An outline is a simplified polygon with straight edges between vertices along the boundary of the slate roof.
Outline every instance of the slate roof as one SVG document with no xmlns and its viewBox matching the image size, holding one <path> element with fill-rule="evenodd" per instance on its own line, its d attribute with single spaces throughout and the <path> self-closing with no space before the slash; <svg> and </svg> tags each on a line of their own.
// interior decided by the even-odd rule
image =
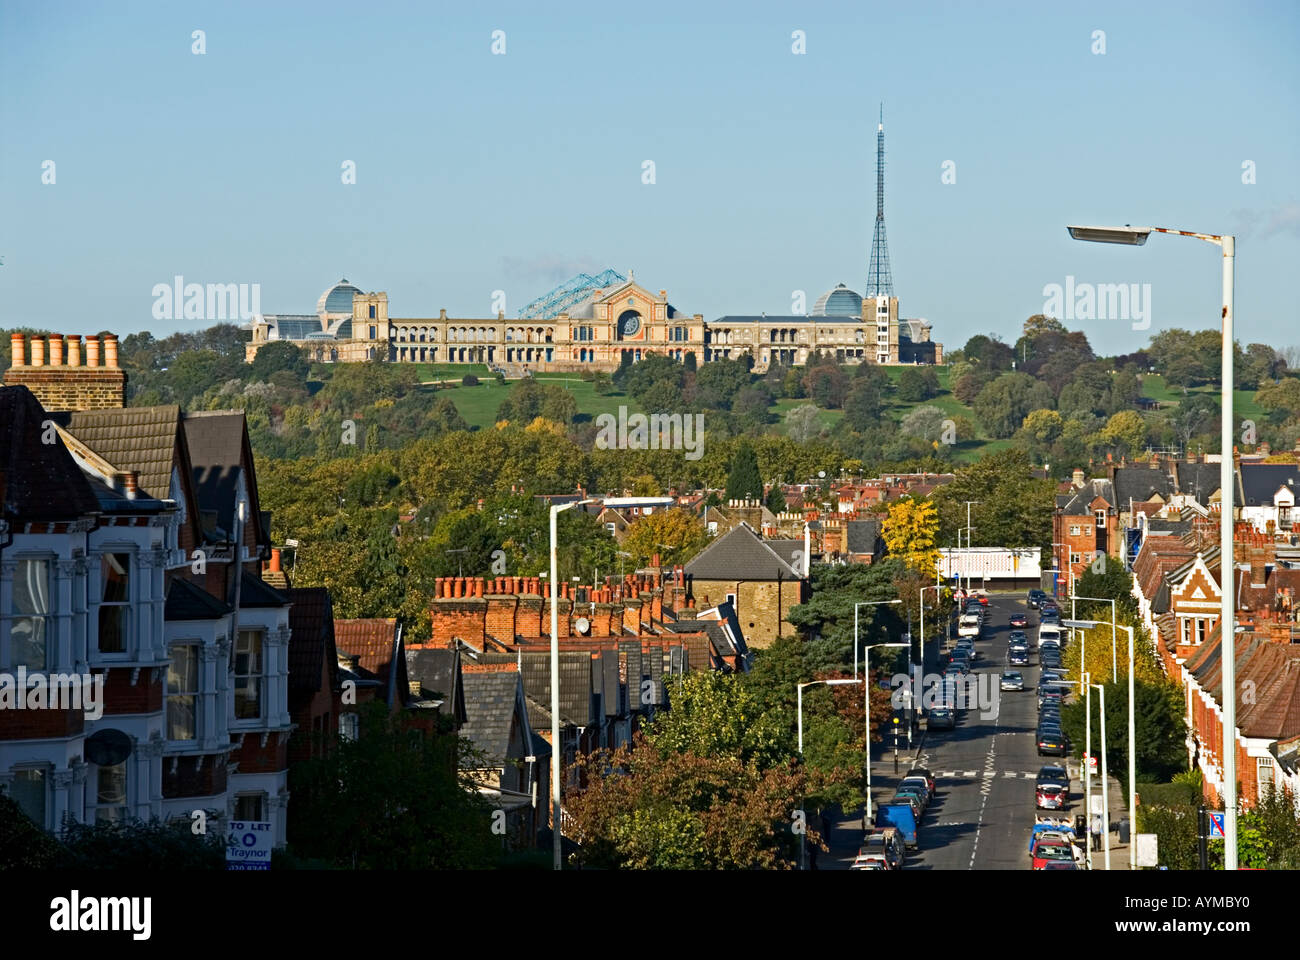
<svg viewBox="0 0 1300 960">
<path fill-rule="evenodd" d="M 598 665 L 587 651 L 560 651 L 560 704 L 561 722 L 567 725 L 588 726 L 599 720 L 592 701 L 593 675 Z M 549 729 L 550 720 L 549 712 L 544 718 L 535 712 L 535 705 L 549 711 L 551 700 L 549 652 L 525 652 L 521 654 L 481 654 L 476 661 L 480 663 L 519 663 L 530 710 L 529 723 L 535 729 Z"/>
<path fill-rule="evenodd" d="M 175 463 L 181 409 L 175 405 L 75 411 L 66 416 L 66 429 L 120 471 L 139 471 L 139 488 L 145 495 L 158 499 L 170 499 L 171 474 Z"/>
<path fill-rule="evenodd" d="M 1087 481 L 1079 488 L 1056 497 L 1057 510 L 1064 516 L 1091 516 L 1092 512 L 1091 504 L 1099 497 L 1104 500 L 1113 507 L 1117 505 L 1115 491 L 1110 479 L 1092 479 Z"/>
<path fill-rule="evenodd" d="M 767 581 L 801 579 L 801 573 L 776 553 L 747 525 L 743 522 L 712 542 L 707 548 L 686 564 L 685 573 L 690 577 L 705 580 L 742 581 Z"/>
<path fill-rule="evenodd" d="M 248 444 L 244 414 L 239 411 L 204 411 L 184 414 L 183 424 L 188 446 L 195 492 L 203 511 L 214 511 L 217 525 L 228 535 L 233 531 L 235 519 L 235 496 L 239 477 L 245 462 L 252 465 L 252 453 Z M 252 517 L 260 517 L 255 476 L 244 478 L 250 501 Z M 260 530 L 258 540 L 265 541 L 268 535 L 266 531 Z"/>
<path fill-rule="evenodd" d="M 1272 506 L 1274 496 L 1280 487 L 1289 486 L 1296 495 L 1300 498 L 1300 465 L 1292 464 L 1246 463 L 1239 464 L 1238 485 L 1238 503 L 1242 506 Z"/>
<path fill-rule="evenodd" d="M 255 575 L 243 570 L 241 574 L 240 608 L 251 608 L 280 607 L 287 605 L 291 602 L 287 596 L 271 587 Z"/>
<path fill-rule="evenodd" d="M 719 317 L 714 323 L 751 324 L 749 323 L 799 325 L 805 324 L 811 321 L 818 324 L 849 325 L 863 325 L 861 316 L 831 316 L 762 314 L 764 315 L 730 315 Z"/>
<path fill-rule="evenodd" d="M 1136 502 L 1149 500 L 1157 492 L 1164 500 L 1168 500 L 1174 493 L 1173 478 L 1162 469 L 1158 469 L 1147 466 L 1114 467 L 1113 488 L 1117 508 L 1127 512 L 1130 498 Z"/>
<path fill-rule="evenodd" d="M 1220 487 L 1220 463 L 1191 463 L 1180 461 L 1174 464 L 1178 492 L 1192 497 L 1203 506 L 1208 505 L 1209 499 Z"/>
<path fill-rule="evenodd" d="M 172 580 L 167 593 L 164 610 L 164 619 L 169 622 L 186 621 L 217 620 L 231 612 L 230 606 L 193 583 L 177 576 Z"/>
<path fill-rule="evenodd" d="M 511 731 L 520 699 L 520 675 L 515 672 L 468 672 L 463 677 L 467 720 L 460 733 L 471 740 L 475 749 L 482 751 L 491 765 L 499 765 L 509 757 Z"/>
<path fill-rule="evenodd" d="M 1237 698 L 1237 726 L 1243 736 L 1252 738 L 1287 740 L 1300 735 L 1300 645 L 1275 643 L 1248 633 L 1236 634 L 1235 673 L 1237 685 L 1253 684 L 1254 694 L 1249 703 L 1242 697 Z M 1185 668 L 1196 680 L 1199 686 L 1217 703 L 1222 704 L 1222 683 L 1221 636 L 1216 625 L 1208 641 L 1187 660 Z"/>
<path fill-rule="evenodd" d="M 877 519 L 850 520 L 845 524 L 846 540 L 846 552 L 856 554 L 866 554 L 873 555 L 877 553 L 879 548 L 881 531 L 881 522 Z"/>
<path fill-rule="evenodd" d="M 439 711 L 454 717 L 457 723 L 464 725 L 467 717 L 461 667 L 461 654 L 459 650 L 436 648 L 406 649 L 408 676 L 421 684 L 422 689 L 444 701 Z"/>
<path fill-rule="evenodd" d="M 99 511 L 99 504 L 85 476 L 59 438 L 52 444 L 42 443 L 43 423 L 47 415 L 37 398 L 24 386 L 0 386 L 0 492 L 0 512 L 7 518 L 35 521 L 70 520 Z"/>
<path fill-rule="evenodd" d="M 292 604 L 289 616 L 291 633 L 288 651 L 290 709 L 295 710 L 301 702 L 307 700 L 318 691 L 323 668 L 329 670 L 328 682 L 332 691 L 339 685 L 332 602 L 328 589 L 321 587 L 286 588 L 284 594 Z"/>
</svg>

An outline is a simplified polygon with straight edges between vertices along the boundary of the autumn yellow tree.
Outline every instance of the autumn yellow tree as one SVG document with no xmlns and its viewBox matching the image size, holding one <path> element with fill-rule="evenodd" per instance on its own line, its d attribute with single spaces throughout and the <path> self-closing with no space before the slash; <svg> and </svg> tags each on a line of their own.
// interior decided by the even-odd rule
<svg viewBox="0 0 1300 960">
<path fill-rule="evenodd" d="M 882 525 L 882 535 L 890 555 L 899 557 L 910 570 L 914 570 L 928 581 L 936 577 L 939 552 L 936 546 L 939 524 L 937 511 L 933 503 L 927 499 L 917 500 L 910 497 L 905 497 L 888 506 L 887 515 Z"/>
<path fill-rule="evenodd" d="M 707 534 L 701 522 L 685 510 L 670 509 L 656 512 L 638 518 L 630 525 L 622 547 L 640 564 L 648 563 L 655 554 L 659 554 L 663 565 L 683 564 L 701 550 L 707 542 Z"/>
</svg>

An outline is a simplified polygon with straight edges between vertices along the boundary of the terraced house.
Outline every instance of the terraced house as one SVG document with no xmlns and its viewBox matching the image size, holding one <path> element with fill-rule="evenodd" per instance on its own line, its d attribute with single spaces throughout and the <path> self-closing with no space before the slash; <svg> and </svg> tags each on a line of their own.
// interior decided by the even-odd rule
<svg viewBox="0 0 1300 960">
<path fill-rule="evenodd" d="M 83 710 L 0 711 L 0 783 L 38 824 L 53 831 L 67 815 L 77 821 L 133 818 L 189 821 L 199 809 L 218 827 L 227 818 L 272 822 L 278 844 L 285 836 L 289 737 L 293 729 L 288 693 L 289 600 L 262 580 L 262 561 L 269 556 L 269 517 L 260 510 L 251 449 L 242 412 L 184 413 L 174 406 L 122 408 L 123 377 L 106 403 L 100 383 L 68 363 L 24 363 L 24 344 L 15 336 L 13 364 L 0 391 L 0 419 L 7 427 L 0 467 L 0 672 L 88 673 L 104 685 L 103 714 L 93 718 Z"/>
</svg>

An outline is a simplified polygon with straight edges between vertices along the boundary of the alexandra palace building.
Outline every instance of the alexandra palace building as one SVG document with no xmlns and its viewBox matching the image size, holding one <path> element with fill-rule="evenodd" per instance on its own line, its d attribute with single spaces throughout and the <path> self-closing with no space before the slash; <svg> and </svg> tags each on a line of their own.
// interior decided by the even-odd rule
<svg viewBox="0 0 1300 960">
<path fill-rule="evenodd" d="M 922 319 L 900 319 L 890 271 L 884 221 L 884 108 L 877 134 L 877 205 L 865 297 L 841 284 L 819 297 L 808 314 L 723 316 L 707 323 L 701 314 L 686 315 L 669 303 L 665 289 L 654 293 L 612 269 L 595 276 L 581 274 L 526 305 L 512 321 L 502 312 L 487 318 L 451 318 L 443 309 L 436 318 L 389 318 L 387 293 L 365 292 L 344 279 L 324 292 L 313 315 L 257 316 L 252 322 L 252 338 L 245 351 L 249 361 L 263 345 L 279 340 L 297 344 L 316 362 L 352 362 L 378 359 L 394 362 L 484 364 L 514 377 L 532 372 L 614 372 L 626 356 L 633 362 L 655 353 L 683 362 L 691 355 L 698 364 L 750 354 L 759 373 L 774 365 L 804 365 L 818 351 L 843 364 L 942 364 L 942 345 L 930 339 L 930 325 Z"/>
<path fill-rule="evenodd" d="M 942 344 L 930 340 L 930 323 L 899 318 L 897 296 L 863 297 L 841 284 L 819 298 L 808 315 L 737 315 L 706 322 L 700 314 L 686 315 L 668 302 L 665 289 L 653 294 L 630 277 L 608 270 L 596 276 L 582 274 L 523 308 L 519 317 L 453 318 L 443 309 L 436 318 L 390 318 L 386 292 L 365 292 L 343 279 L 322 294 L 313 315 L 261 315 L 252 320 L 252 338 L 245 351 L 248 361 L 266 344 L 285 340 L 302 347 L 310 361 L 353 362 L 377 359 L 395 362 L 485 364 L 514 375 L 526 372 L 615 371 L 626 353 L 633 362 L 655 352 L 682 361 L 692 353 L 698 364 L 752 353 L 757 373 L 774 364 L 803 365 L 816 350 L 834 356 L 839 363 L 942 364 Z"/>
</svg>

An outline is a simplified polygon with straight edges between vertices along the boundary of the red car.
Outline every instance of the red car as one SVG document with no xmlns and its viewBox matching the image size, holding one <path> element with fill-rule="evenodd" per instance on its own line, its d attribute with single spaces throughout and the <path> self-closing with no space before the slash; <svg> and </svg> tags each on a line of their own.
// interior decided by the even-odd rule
<svg viewBox="0 0 1300 960">
<path fill-rule="evenodd" d="M 1042 840 L 1035 844 L 1032 855 L 1033 859 L 1032 869 L 1037 870 L 1048 869 L 1048 863 L 1074 863 L 1074 855 L 1068 844 L 1050 840 Z M 1052 869 L 1061 869 L 1059 866 Z"/>
<path fill-rule="evenodd" d="M 1010 626 L 1013 628 L 1025 628 L 1028 624 L 1028 617 L 1024 614 L 1016 613 L 1011 615 L 1010 620 Z"/>
<path fill-rule="evenodd" d="M 1036 807 L 1040 809 L 1063 810 L 1066 806 L 1066 793 L 1060 784 L 1039 784 L 1036 789 Z"/>
</svg>

